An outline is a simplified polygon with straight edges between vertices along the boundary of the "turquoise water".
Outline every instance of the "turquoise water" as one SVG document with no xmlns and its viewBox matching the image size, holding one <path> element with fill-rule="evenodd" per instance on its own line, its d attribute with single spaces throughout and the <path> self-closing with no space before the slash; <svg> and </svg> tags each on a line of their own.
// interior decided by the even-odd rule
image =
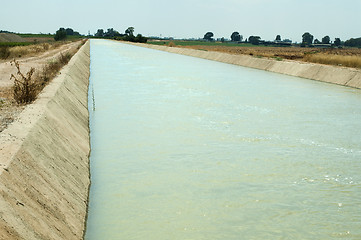
<svg viewBox="0 0 361 240">
<path fill-rule="evenodd" d="M 90 200 L 86 239 L 307 239 L 361 239 L 361 90 L 354 89 L 251 69 L 103 40 L 91 40 L 91 86 L 89 98 L 91 137 L 91 178 Z M 92 103 L 93 96 L 95 101 L 95 112 Z"/>
</svg>

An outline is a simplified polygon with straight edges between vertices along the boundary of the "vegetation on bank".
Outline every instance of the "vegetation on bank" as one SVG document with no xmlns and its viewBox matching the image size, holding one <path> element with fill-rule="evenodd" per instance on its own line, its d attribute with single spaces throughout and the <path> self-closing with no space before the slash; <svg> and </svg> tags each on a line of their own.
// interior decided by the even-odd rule
<svg viewBox="0 0 361 240">
<path fill-rule="evenodd" d="M 18 44 L 12 43 L 8 45 L 0 46 L 0 59 L 5 59 L 22 58 L 20 57 L 35 55 L 50 50 L 55 49 L 59 47 L 64 44 L 66 43 L 64 42 L 48 42 L 50 43 L 44 42 L 46 43 L 40 43 Z"/>
<path fill-rule="evenodd" d="M 32 34 L 28 33 L 22 34 L 17 34 L 6 31 L 0 31 L 3 34 L 8 34 L 8 36 L 17 36 L 21 41 L 11 41 L 0 42 L 0 59 L 7 59 L 18 58 L 22 57 L 36 54 L 50 50 L 56 48 L 65 43 L 67 43 L 63 41 L 77 41 L 84 38 L 84 36 L 81 36 L 78 32 L 74 31 L 70 28 L 65 29 L 61 28 L 56 32 L 60 32 L 64 30 L 65 34 L 66 34 L 64 38 L 58 39 L 55 34 Z M 55 41 L 55 37 L 57 41 Z"/>
<path fill-rule="evenodd" d="M 321 53 L 315 53 L 317 54 L 313 54 L 305 55 L 303 60 L 308 62 L 324 64 L 331 65 L 341 66 L 355 68 L 361 68 L 361 55 L 349 55 L 351 56 L 345 55 L 340 55 Z"/>
<path fill-rule="evenodd" d="M 149 44 L 162 45 L 166 46 L 188 48 L 206 51 L 216 51 L 234 54 L 248 55 L 260 58 L 264 57 L 274 59 L 280 61 L 284 59 L 295 60 L 316 63 L 340 66 L 356 68 L 361 68 L 361 49 L 357 48 L 350 48 L 346 47 L 342 48 L 315 48 L 294 46 L 290 47 L 273 47 L 261 45 L 256 46 L 249 43 L 237 43 L 227 42 L 223 43 L 214 41 L 213 42 L 205 41 L 195 41 L 173 40 L 152 40 L 147 43 Z"/>
<path fill-rule="evenodd" d="M 60 53 L 59 57 L 48 63 L 44 67 L 37 72 L 35 68 L 31 68 L 26 74 L 21 71 L 21 67 L 18 61 L 14 60 L 11 61 L 11 64 L 15 66 L 17 70 L 17 73 L 11 75 L 10 80 L 14 80 L 13 91 L 13 96 L 15 101 L 19 104 L 27 104 L 33 102 L 37 96 L 42 90 L 58 73 L 60 69 L 68 63 L 71 58 L 76 52 L 86 41 L 86 40 L 81 41 L 81 42 L 76 50 L 65 52 L 67 53 Z"/>
</svg>

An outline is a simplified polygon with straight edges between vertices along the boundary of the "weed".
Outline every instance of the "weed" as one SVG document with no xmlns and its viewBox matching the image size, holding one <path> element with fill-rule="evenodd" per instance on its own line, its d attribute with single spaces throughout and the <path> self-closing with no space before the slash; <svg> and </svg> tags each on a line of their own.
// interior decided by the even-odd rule
<svg viewBox="0 0 361 240">
<path fill-rule="evenodd" d="M 167 46 L 170 47 L 176 47 L 176 44 L 172 41 L 170 41 Z"/>
<path fill-rule="evenodd" d="M 82 39 L 84 40 L 81 40 L 80 44 L 78 45 L 77 49 L 79 49 L 85 44 L 87 40 L 86 39 Z"/>
<path fill-rule="evenodd" d="M 20 70 L 20 64 L 15 59 L 11 62 L 12 66 L 14 64 L 17 69 L 17 74 L 19 78 L 12 74 L 10 78 L 10 80 L 14 79 L 14 84 L 13 88 L 14 92 L 14 98 L 16 102 L 20 104 L 23 103 L 30 103 L 34 101 L 35 100 L 38 93 L 38 88 L 36 83 L 32 78 L 33 75 L 36 69 L 32 68 L 24 75 Z"/>
<path fill-rule="evenodd" d="M 64 65 L 66 65 L 68 63 L 72 56 L 68 51 L 67 53 L 63 54 L 62 52 L 59 57 L 59 62 Z"/>
<path fill-rule="evenodd" d="M 75 53 L 76 52 L 68 52 L 64 54 L 60 53 L 59 57 L 55 60 L 50 62 L 44 66 L 41 72 L 36 76 L 39 85 L 41 89 L 45 87 L 51 79 L 53 79 L 57 74 L 61 68 L 69 62 L 71 58 Z"/>
<path fill-rule="evenodd" d="M 278 61 L 282 61 L 284 59 L 282 57 L 276 56 L 275 57 L 271 57 L 274 59 Z"/>
</svg>

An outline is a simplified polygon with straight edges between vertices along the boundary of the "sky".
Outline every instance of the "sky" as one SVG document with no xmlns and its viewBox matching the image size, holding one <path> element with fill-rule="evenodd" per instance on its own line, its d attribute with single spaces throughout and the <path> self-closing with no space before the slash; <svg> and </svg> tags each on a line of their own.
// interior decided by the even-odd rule
<svg viewBox="0 0 361 240">
<path fill-rule="evenodd" d="M 135 27 L 135 34 L 140 33 L 145 36 L 150 36 L 182 38 L 203 38 L 204 34 L 209 31 L 214 33 L 215 38 L 230 38 L 232 32 L 237 31 L 246 38 L 252 35 L 259 36 L 265 40 L 274 40 L 277 35 L 281 35 L 282 39 L 290 39 L 295 42 L 301 42 L 303 33 L 310 32 L 316 38 L 320 40 L 327 35 L 333 40 L 337 37 L 344 40 L 361 37 L 361 0 L 206 0 L 100 0 L 18 0 L 16 1 L 5 1 L 1 4 L 0 29 L 20 33 L 55 33 L 60 27 L 71 28 L 83 34 L 94 33 L 99 29 L 113 28 L 122 33 L 130 26 Z"/>
</svg>

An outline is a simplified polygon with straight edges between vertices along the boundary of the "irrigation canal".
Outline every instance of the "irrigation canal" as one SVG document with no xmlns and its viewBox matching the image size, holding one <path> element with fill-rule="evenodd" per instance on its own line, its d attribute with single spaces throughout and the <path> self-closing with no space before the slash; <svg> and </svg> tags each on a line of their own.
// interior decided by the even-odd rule
<svg viewBox="0 0 361 240">
<path fill-rule="evenodd" d="M 163 52 L 105 40 L 91 40 L 91 70 L 89 102 L 91 135 L 91 180 L 90 201 L 86 239 L 228 239 L 361 239 L 361 91 L 349 88 L 190 57 Z M 95 112 L 92 108 L 93 96 L 95 100 Z"/>
</svg>

